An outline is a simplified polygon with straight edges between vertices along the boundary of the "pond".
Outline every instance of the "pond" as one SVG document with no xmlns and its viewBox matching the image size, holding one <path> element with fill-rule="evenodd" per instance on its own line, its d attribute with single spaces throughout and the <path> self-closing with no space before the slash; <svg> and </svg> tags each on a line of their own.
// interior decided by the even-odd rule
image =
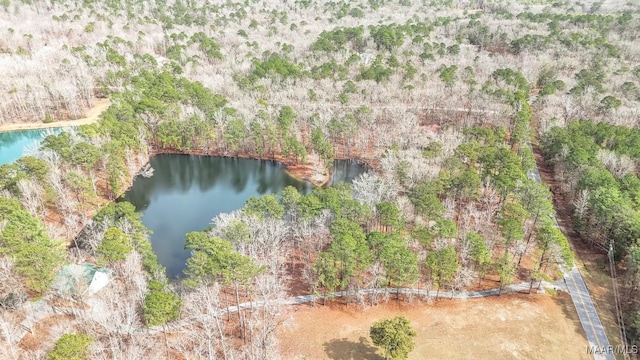
<svg viewBox="0 0 640 360">
<path fill-rule="evenodd" d="M 142 215 L 142 223 L 154 233 L 150 237 L 153 249 L 162 265 L 166 267 L 168 278 L 181 278 L 181 275 L 191 251 L 184 249 L 185 242 L 184 235 L 191 231 L 200 231 L 208 227 L 214 217 L 221 213 L 227 213 L 241 208 L 250 197 L 278 193 L 287 186 L 295 186 L 301 194 L 310 192 L 312 185 L 291 177 L 279 163 L 259 160 L 183 155 L 162 154 L 154 157 L 149 161 L 155 172 L 151 178 L 136 177 L 131 188 L 124 194 L 123 199 L 132 203 Z M 332 182 L 349 181 L 365 171 L 356 161 L 336 161 Z"/>
<path fill-rule="evenodd" d="M 0 166 L 4 164 L 11 163 L 13 162 L 25 154 L 25 151 L 32 147 L 35 149 L 44 137 L 50 134 L 55 134 L 60 132 L 63 128 L 58 128 L 54 129 L 25 130 L 6 132 L 0 132 Z"/>
</svg>

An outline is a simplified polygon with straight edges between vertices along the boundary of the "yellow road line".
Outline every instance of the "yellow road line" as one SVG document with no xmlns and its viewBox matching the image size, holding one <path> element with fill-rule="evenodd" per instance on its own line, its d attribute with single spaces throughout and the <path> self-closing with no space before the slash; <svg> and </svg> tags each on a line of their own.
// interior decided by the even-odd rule
<svg viewBox="0 0 640 360">
<path fill-rule="evenodd" d="M 590 315 L 585 304 L 581 294 L 579 295 L 580 303 L 581 303 L 588 321 L 591 326 L 596 341 L 599 348 L 603 347 L 600 343 L 598 335 L 596 331 Z M 571 271 L 571 280 L 573 283 L 578 293 L 580 293 L 579 288 L 575 280 L 573 271 L 572 273 Z"/>
</svg>

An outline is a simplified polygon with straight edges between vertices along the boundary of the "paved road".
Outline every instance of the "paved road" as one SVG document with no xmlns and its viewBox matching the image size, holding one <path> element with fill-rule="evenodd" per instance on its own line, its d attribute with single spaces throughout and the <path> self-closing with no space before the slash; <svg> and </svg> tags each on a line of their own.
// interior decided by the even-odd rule
<svg viewBox="0 0 640 360">
<path fill-rule="evenodd" d="M 577 267 L 575 265 L 571 271 L 564 271 L 564 276 L 569 293 L 571 296 L 586 335 L 590 347 L 595 346 L 600 349 L 608 349 L 610 344 L 589 292 L 583 279 Z M 594 354 L 595 359 L 615 360 L 614 355 L 608 351 L 604 354 Z"/>
<path fill-rule="evenodd" d="M 600 349 L 610 349 L 610 345 L 602 324 L 585 283 L 577 267 L 575 265 L 571 271 L 563 270 L 564 276 L 564 285 L 543 283 L 545 287 L 555 288 L 559 287 L 566 288 L 571 297 L 590 346 Z M 229 312 L 236 312 L 242 309 L 257 307 L 279 305 L 293 305 L 312 302 L 323 298 L 323 296 L 305 295 L 276 300 L 272 302 L 250 302 L 223 309 L 212 316 L 221 316 Z M 489 289 L 489 290 L 466 292 L 456 292 L 442 291 L 437 295 L 442 298 L 455 298 L 459 299 L 476 298 L 498 295 L 500 288 Z M 141 332 L 152 333 L 166 329 L 176 329 L 198 319 L 188 318 L 168 324 L 163 327 L 156 327 L 145 329 L 139 329 L 133 332 Z M 436 291 L 406 288 L 397 289 L 402 294 L 411 294 L 428 297 L 436 297 Z M 502 293 L 518 291 L 529 291 L 530 283 L 520 283 L 503 287 Z M 392 294 L 396 292 L 396 289 L 360 290 L 360 294 L 369 294 L 389 292 Z M 613 354 L 605 351 L 605 354 L 594 354 L 595 360 L 615 360 Z M 530 179 L 541 182 L 540 174 L 537 168 L 527 173 Z M 39 315 L 58 313 L 55 308 L 39 310 Z M 337 292 L 327 295 L 327 297 L 342 297 L 348 294 L 344 292 Z M 25 335 L 27 329 L 34 324 L 23 324 L 24 331 L 19 338 Z M 556 220 L 556 226 L 559 227 Z"/>
<path fill-rule="evenodd" d="M 563 268 L 564 281 L 569 294 L 576 309 L 590 347 L 596 347 L 601 350 L 605 349 L 604 353 L 598 353 L 594 352 L 594 359 L 599 360 L 616 360 L 610 349 L 610 344 L 588 289 L 578 268 L 574 265 L 570 272 Z M 527 175 L 532 181 L 541 182 L 541 178 L 537 166 L 535 169 L 528 171 Z M 554 219 L 556 227 L 561 230 L 556 219 Z"/>
</svg>

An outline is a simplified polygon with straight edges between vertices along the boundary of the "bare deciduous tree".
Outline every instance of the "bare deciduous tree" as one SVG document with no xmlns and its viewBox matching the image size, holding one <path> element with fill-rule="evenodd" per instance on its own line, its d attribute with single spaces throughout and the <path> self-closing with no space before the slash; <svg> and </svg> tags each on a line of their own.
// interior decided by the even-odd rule
<svg viewBox="0 0 640 360">
<path fill-rule="evenodd" d="M 18 343 L 20 340 L 20 336 L 22 332 L 17 316 L 5 311 L 0 311 L 0 334 L 1 338 L 0 347 L 0 353 L 3 354 L 3 358 L 17 360 L 21 358 L 22 352 L 19 347 Z"/>
</svg>

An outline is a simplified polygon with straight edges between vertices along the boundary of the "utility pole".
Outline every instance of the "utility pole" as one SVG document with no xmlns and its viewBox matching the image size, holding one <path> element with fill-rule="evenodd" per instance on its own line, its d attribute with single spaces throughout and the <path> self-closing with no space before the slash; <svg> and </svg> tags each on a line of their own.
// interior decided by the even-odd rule
<svg viewBox="0 0 640 360">
<path fill-rule="evenodd" d="M 628 351 L 626 351 L 627 347 L 627 342 L 626 329 L 624 324 L 624 320 L 622 312 L 620 297 L 617 285 L 616 273 L 614 257 L 614 240 L 612 239 L 609 243 L 609 248 L 607 253 L 609 261 L 612 280 L 613 284 L 613 288 L 614 300 L 616 312 L 619 334 L 623 346 L 625 350 L 623 352 L 625 360 L 630 359 Z"/>
</svg>

